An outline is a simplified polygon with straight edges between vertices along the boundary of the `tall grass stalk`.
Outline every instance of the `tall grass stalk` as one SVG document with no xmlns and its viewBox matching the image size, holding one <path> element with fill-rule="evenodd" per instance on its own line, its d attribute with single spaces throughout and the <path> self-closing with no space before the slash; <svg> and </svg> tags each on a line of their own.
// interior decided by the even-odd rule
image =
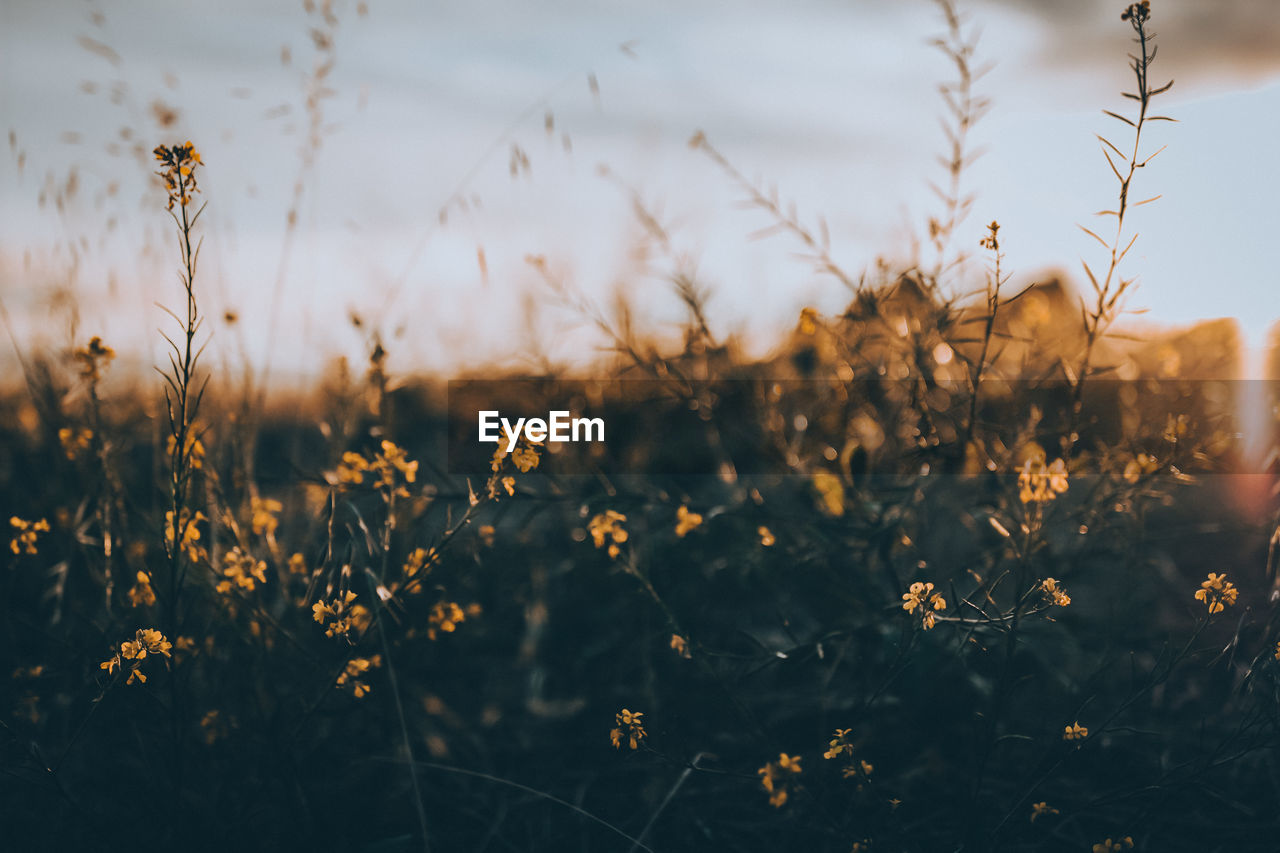
<svg viewBox="0 0 1280 853">
<path fill-rule="evenodd" d="M 1159 194 L 1131 203 L 1130 195 L 1137 172 L 1153 160 L 1164 147 L 1145 157 L 1141 154 L 1142 133 L 1148 121 L 1175 121 L 1166 115 L 1149 115 L 1151 100 L 1172 88 L 1173 80 L 1152 89 L 1148 73 L 1156 57 L 1155 34 L 1147 29 L 1150 18 L 1149 0 L 1128 5 L 1121 18 L 1132 26 L 1138 55 L 1130 55 L 1130 66 L 1135 78 L 1136 92 L 1122 92 L 1123 96 L 1138 103 L 1137 115 L 1131 118 L 1109 110 L 1102 112 L 1133 130 L 1132 148 L 1127 155 L 1107 137 L 1099 135 L 1103 155 L 1118 184 L 1118 202 L 1114 209 L 1099 211 L 1098 216 L 1114 218 L 1115 229 L 1109 241 L 1083 225 L 1079 227 L 1102 246 L 1106 253 L 1106 270 L 1100 276 L 1088 262 L 1081 261 L 1093 291 L 1093 306 L 1082 301 L 1082 315 L 1085 337 L 1083 351 L 1071 382 L 1073 386 L 1069 429 L 1064 439 L 1064 452 L 1069 454 L 1077 444 L 1085 381 L 1095 370 L 1092 360 L 1096 346 L 1118 314 L 1121 300 L 1137 279 L 1119 276 L 1119 267 L 1138 237 L 1136 232 L 1126 239 L 1125 222 L 1130 209 L 1158 200 Z"/>
</svg>

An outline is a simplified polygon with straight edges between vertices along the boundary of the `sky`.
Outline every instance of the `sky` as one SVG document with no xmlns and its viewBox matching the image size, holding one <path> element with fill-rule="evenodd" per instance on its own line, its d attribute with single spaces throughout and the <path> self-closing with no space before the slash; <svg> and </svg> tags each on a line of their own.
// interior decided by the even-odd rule
<svg viewBox="0 0 1280 853">
<path fill-rule="evenodd" d="M 282 378 L 315 373 L 334 354 L 359 357 L 371 328 L 385 336 L 393 369 L 456 372 L 496 360 L 519 366 L 542 358 L 582 362 L 603 344 L 578 305 L 610 306 L 623 293 L 647 327 L 672 331 L 683 315 L 666 279 L 676 266 L 693 270 L 708 291 L 713 330 L 762 353 L 779 340 L 805 305 L 838 312 L 850 294 L 796 253 L 802 248 L 786 234 L 760 235 L 772 222 L 707 154 L 686 144 L 698 130 L 750 181 L 776 192 L 810 228 L 827 223 L 833 257 L 852 274 L 909 261 L 936 203 L 928 184 L 946 179 L 935 159 L 944 149 L 938 89 L 951 70 L 930 41 L 946 32 L 937 5 L 927 0 L 763 2 L 419 2 L 190 4 L 141 0 L 120 4 L 7 0 L 0 7 L 0 109 L 8 142 L 0 167 L 0 294 L 20 346 L 60 347 L 98 333 L 137 366 L 157 363 L 166 306 L 178 303 L 177 251 L 148 153 L 155 144 L 192 139 L 203 154 L 200 289 L 212 359 L 232 368 L 246 359 Z M 1280 19 L 1269 0 L 1154 2 L 1152 23 L 1160 48 L 1153 75 L 1176 85 L 1155 104 L 1178 122 L 1149 125 L 1147 153 L 1168 145 L 1138 176 L 1135 197 L 1162 196 L 1131 215 L 1138 240 L 1123 271 L 1137 278 L 1130 323 L 1167 326 L 1231 316 L 1257 347 L 1280 315 L 1270 239 L 1280 168 L 1271 152 L 1280 127 Z M 1079 285 L 1082 260 L 1102 264 L 1101 249 L 1078 226 L 1098 227 L 1094 212 L 1114 206 L 1116 187 L 1094 135 L 1104 132 L 1125 149 L 1128 129 L 1101 111 L 1130 111 L 1129 37 L 1117 3 L 977 0 L 960 4 L 979 64 L 993 66 L 975 87 L 992 105 L 971 136 L 981 155 L 963 176 L 976 201 L 954 244 L 976 254 L 985 224 L 997 219 L 1013 287 L 1061 273 Z M 647 245 L 633 198 L 670 234 L 670 249 Z M 959 297 L 981 283 L 981 258 L 953 287 Z M 528 258 L 543 257 L 552 288 Z"/>
</svg>

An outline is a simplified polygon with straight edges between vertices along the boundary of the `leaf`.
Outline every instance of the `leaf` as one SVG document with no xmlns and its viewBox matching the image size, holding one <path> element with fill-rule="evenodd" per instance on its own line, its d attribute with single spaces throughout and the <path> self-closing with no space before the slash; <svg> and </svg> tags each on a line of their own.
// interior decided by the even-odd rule
<svg viewBox="0 0 1280 853">
<path fill-rule="evenodd" d="M 1105 248 L 1109 249 L 1111 247 L 1101 237 L 1091 230 L 1082 225 L 1078 225 L 1077 227 L 1096 240 Z"/>
<path fill-rule="evenodd" d="M 1122 158 L 1125 156 L 1116 146 L 1103 136 L 1095 134 L 1098 139 L 1116 153 L 1116 155 Z"/>
<path fill-rule="evenodd" d="M 1100 289 L 1095 275 L 1088 264 L 1088 263 L 1081 260 L 1082 266 L 1095 290 L 1099 290 Z"/>
<path fill-rule="evenodd" d="M 1132 120 L 1109 110 L 1104 109 L 1102 112 L 1107 115 L 1120 121 L 1136 129 L 1136 125 Z"/>
</svg>

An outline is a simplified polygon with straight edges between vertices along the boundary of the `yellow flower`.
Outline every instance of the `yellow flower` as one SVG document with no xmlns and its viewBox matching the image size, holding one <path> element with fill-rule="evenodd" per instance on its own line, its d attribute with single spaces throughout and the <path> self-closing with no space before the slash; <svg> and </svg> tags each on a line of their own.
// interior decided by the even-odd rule
<svg viewBox="0 0 1280 853">
<path fill-rule="evenodd" d="M 273 536 L 278 526 L 278 514 L 282 511 L 283 507 L 280 501 L 272 499 L 261 499 L 256 497 L 251 499 L 252 526 L 253 534 Z"/>
<path fill-rule="evenodd" d="M 762 525 L 757 528 L 757 533 L 760 538 L 761 545 L 765 547 L 771 547 L 777 542 L 773 534 L 768 527 Z"/>
<path fill-rule="evenodd" d="M 78 428 L 64 427 L 59 430 L 59 439 L 67 459 L 73 460 L 89 448 L 94 434 L 92 430 L 85 428 Z"/>
<path fill-rule="evenodd" d="M 596 548 L 601 548 L 607 546 L 607 552 L 611 558 L 616 558 L 620 552 L 620 545 L 628 540 L 629 535 L 621 523 L 627 520 L 625 515 L 612 510 L 608 510 L 604 513 L 598 514 L 592 518 L 588 525 L 591 534 Z"/>
<path fill-rule="evenodd" d="M 381 655 L 375 655 L 369 658 L 352 658 L 347 664 L 336 680 L 335 686 L 340 687 L 350 684 L 352 692 L 355 698 L 362 698 L 371 691 L 370 686 L 359 678 L 366 674 L 373 668 L 381 667 Z"/>
<path fill-rule="evenodd" d="M 1071 598 L 1054 578 L 1050 577 L 1043 580 L 1040 584 L 1041 590 L 1046 598 L 1051 601 L 1052 604 L 1065 607 L 1071 603 Z"/>
<path fill-rule="evenodd" d="M 1197 590 L 1194 597 L 1207 605 L 1209 614 L 1215 614 L 1223 611 L 1226 606 L 1234 605 L 1238 596 L 1238 590 L 1234 585 L 1227 581 L 1225 573 L 1221 574 L 1209 573 L 1207 581 L 1201 583 L 1201 589 Z"/>
<path fill-rule="evenodd" d="M 1127 462 L 1123 474 L 1124 480 L 1131 484 L 1137 483 L 1141 477 L 1155 472 L 1159 468 L 1159 464 L 1155 457 L 1140 452 Z"/>
<path fill-rule="evenodd" d="M 1122 20 L 1130 21 L 1135 28 L 1140 24 L 1145 22 L 1149 19 L 1150 13 L 1150 0 L 1141 0 L 1140 3 L 1131 3 L 1122 14 Z"/>
<path fill-rule="evenodd" d="M 945 610 L 947 606 L 945 599 L 938 593 L 933 593 L 934 583 L 916 582 L 911 584 L 908 593 L 903 594 L 902 598 L 904 602 L 902 606 L 908 613 L 914 613 L 917 609 L 921 609 L 921 616 L 922 624 L 925 630 L 932 629 L 935 625 L 937 612 Z"/>
<path fill-rule="evenodd" d="M 172 645 L 158 629 L 138 629 L 135 633 L 135 638 L 121 643 L 119 652 L 99 665 L 110 674 L 123 669 L 128 661 L 129 674 L 125 684 L 145 683 L 147 679 L 145 674 L 141 672 L 140 667 L 149 655 L 158 655 L 171 658 Z"/>
<path fill-rule="evenodd" d="M 73 351 L 73 358 L 78 363 L 81 376 L 91 383 L 97 383 L 101 377 L 101 371 L 115 358 L 115 353 L 112 348 L 103 344 L 100 337 L 94 335 L 85 347 L 79 348 Z"/>
<path fill-rule="evenodd" d="M 227 736 L 227 726 L 221 718 L 220 712 L 216 709 L 206 712 L 202 717 L 200 723 L 206 745 L 211 746 L 219 740 Z"/>
<path fill-rule="evenodd" d="M 819 505 L 826 514 L 835 517 L 841 517 L 844 513 L 844 488 L 838 476 L 826 470 L 817 470 L 812 474 L 811 482 L 820 499 Z"/>
<path fill-rule="evenodd" d="M 350 590 L 334 598 L 327 604 L 322 600 L 317 601 L 312 605 L 313 619 L 324 627 L 328 621 L 325 634 L 330 638 L 341 636 L 348 637 L 353 627 L 360 631 L 360 625 L 353 621 L 353 603 L 358 595 Z"/>
<path fill-rule="evenodd" d="M 153 606 L 156 602 L 156 596 L 148 575 L 142 571 L 138 571 L 136 575 L 136 583 L 128 592 L 128 596 L 133 607 L 146 606 Z"/>
<path fill-rule="evenodd" d="M 777 761 L 767 763 L 757 771 L 761 778 L 761 783 L 765 790 L 770 794 L 769 803 L 776 808 L 780 807 L 787 802 L 789 795 L 795 784 L 794 780 L 802 771 L 800 763 L 800 757 L 792 757 L 785 753 L 781 753 Z"/>
<path fill-rule="evenodd" d="M 304 556 L 300 553 L 294 553 L 289 557 L 287 565 L 288 571 L 290 575 L 304 575 L 308 573 Z"/>
<path fill-rule="evenodd" d="M 137 633 L 137 639 L 147 651 L 153 654 L 161 654 L 169 658 L 172 645 L 158 629 L 140 629 Z"/>
<path fill-rule="evenodd" d="M 540 461 L 539 450 L 521 435 L 517 446 L 509 455 L 506 446 L 500 443 L 491 459 L 491 470 L 495 473 L 500 471 L 504 460 L 509 456 L 512 462 L 520 472 L 526 473 L 538 467 Z"/>
<path fill-rule="evenodd" d="M 187 509 L 182 509 L 178 526 L 182 531 L 180 539 L 176 544 L 177 550 L 185 550 L 192 563 L 204 561 L 208 559 L 207 551 L 198 543 L 202 536 L 197 526 L 200 521 L 208 521 L 204 514 L 197 510 L 193 517 Z M 170 549 L 175 546 L 175 529 L 173 521 L 173 511 L 166 511 L 166 539 Z"/>
<path fill-rule="evenodd" d="M 1043 816 L 1060 814 L 1059 810 L 1051 806 L 1047 802 L 1042 801 L 1032 805 L 1032 812 L 1030 816 L 1030 821 L 1034 823 L 1037 818 Z"/>
<path fill-rule="evenodd" d="M 39 534 L 50 530 L 50 526 L 46 519 L 41 519 L 33 522 L 14 516 L 10 520 L 10 525 L 15 529 L 16 533 L 10 544 L 10 549 L 14 555 L 24 554 L 33 555 L 39 553 L 36 544 Z"/>
<path fill-rule="evenodd" d="M 224 555 L 223 579 L 215 586 L 218 593 L 227 594 L 234 589 L 253 591 L 256 586 L 255 582 L 266 583 L 265 572 L 267 567 L 265 561 L 257 560 L 251 555 L 243 552 L 237 545 Z"/>
<path fill-rule="evenodd" d="M 1078 721 L 1065 727 L 1064 732 L 1063 739 L 1067 741 L 1082 740 L 1088 736 L 1088 731 L 1087 727 L 1080 725 Z"/>
<path fill-rule="evenodd" d="M 616 726 L 610 733 L 611 741 L 615 749 L 620 748 L 624 741 L 628 743 L 630 749 L 635 750 L 647 736 L 641 720 L 643 712 L 634 712 L 625 708 L 615 716 Z"/>
<path fill-rule="evenodd" d="M 451 633 L 469 616 L 474 617 L 479 615 L 482 611 L 478 604 L 470 604 L 465 611 L 458 603 L 451 601 L 442 601 L 434 604 L 428 618 L 427 634 L 429 639 L 435 640 L 439 632 Z"/>
<path fill-rule="evenodd" d="M 702 524 L 703 520 L 702 515 L 688 510 L 687 506 L 683 505 L 677 510 L 677 525 L 675 529 L 676 535 L 681 538 Z"/>
<path fill-rule="evenodd" d="M 205 448 L 199 436 L 199 428 L 193 424 L 188 430 L 183 442 L 184 448 L 183 457 L 191 469 L 202 469 L 205 452 Z M 178 441 L 174 435 L 170 435 L 167 440 L 167 453 L 170 457 L 174 456 Z"/>
<path fill-rule="evenodd" d="M 407 453 L 392 442 L 384 439 L 381 443 L 381 452 L 375 457 L 374 467 L 380 475 L 380 485 L 384 487 L 390 487 L 394 484 L 395 474 L 399 473 L 405 482 L 410 484 L 415 483 L 419 462 L 407 460 Z"/>
<path fill-rule="evenodd" d="M 360 454 L 348 451 L 343 454 L 337 469 L 338 484 L 355 485 L 364 484 L 366 473 L 373 476 L 372 485 L 382 493 L 385 500 L 389 500 L 393 497 L 409 497 L 409 492 L 405 485 L 415 483 L 419 462 L 408 460 L 406 452 L 390 441 L 382 440 L 381 449 L 371 460 Z"/>
<path fill-rule="evenodd" d="M 1020 500 L 1024 503 L 1033 503 L 1042 504 L 1053 500 L 1068 489 L 1068 475 L 1064 460 L 1058 459 L 1051 464 L 1046 465 L 1044 459 L 1038 454 L 1033 454 L 1024 462 L 1018 478 Z"/>
<path fill-rule="evenodd" d="M 175 660 L 180 661 L 186 656 L 193 653 L 196 649 L 196 643 L 191 637 L 183 635 L 177 637 L 174 643 L 175 655 Z"/>
<path fill-rule="evenodd" d="M 202 165 L 201 157 L 189 140 L 185 144 L 170 146 L 161 145 L 155 148 L 153 154 L 162 167 L 156 174 L 160 176 L 164 182 L 168 193 L 168 209 L 172 210 L 175 204 L 185 207 L 191 203 L 192 196 L 199 191 L 195 171 L 198 165 Z"/>
<path fill-rule="evenodd" d="M 522 473 L 526 473 L 538 466 L 539 462 L 539 454 L 535 447 L 527 446 L 518 446 L 511 454 L 512 462 Z"/>
<path fill-rule="evenodd" d="M 411 579 L 421 574 L 428 575 L 439 558 L 439 555 L 435 548 L 416 548 L 407 555 L 403 568 L 403 572 L 406 579 Z"/>
<path fill-rule="evenodd" d="M 343 454 L 337 470 L 339 484 L 362 484 L 364 474 L 369 468 L 368 460 L 359 454 L 348 451 Z"/>
<path fill-rule="evenodd" d="M 687 659 L 691 658 L 691 653 L 688 647 L 688 642 L 686 638 L 678 634 L 672 634 L 670 641 L 670 648 L 679 656 Z"/>
<path fill-rule="evenodd" d="M 1274 657 L 1278 660 L 1280 660 L 1280 642 L 1277 642 L 1274 654 Z"/>
<path fill-rule="evenodd" d="M 829 742 L 829 748 L 823 755 L 824 759 L 834 759 L 844 755 L 852 756 L 853 752 L 853 746 L 849 739 L 852 729 L 837 729 L 833 737 Z"/>
<path fill-rule="evenodd" d="M 1116 842 L 1108 837 L 1104 841 L 1092 845 L 1092 853 L 1119 853 L 1122 851 L 1134 848 L 1134 843 L 1131 836 L 1126 836 Z"/>
</svg>

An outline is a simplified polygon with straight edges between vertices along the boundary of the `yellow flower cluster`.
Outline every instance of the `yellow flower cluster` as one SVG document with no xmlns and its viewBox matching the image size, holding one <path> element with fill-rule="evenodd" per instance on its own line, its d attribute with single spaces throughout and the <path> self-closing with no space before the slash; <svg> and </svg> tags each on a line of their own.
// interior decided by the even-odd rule
<svg viewBox="0 0 1280 853">
<path fill-rule="evenodd" d="M 16 533 L 10 544 L 10 549 L 15 556 L 23 553 L 34 555 L 38 553 L 36 543 L 39 534 L 50 530 L 50 526 L 46 519 L 41 519 L 37 521 L 28 521 L 13 515 L 10 520 L 10 525 L 15 529 Z"/>
<path fill-rule="evenodd" d="M 439 554 L 435 548 L 422 548 L 418 547 L 407 555 L 403 568 L 403 572 L 406 579 L 411 579 L 421 574 L 429 574 L 432 568 L 439 559 Z"/>
<path fill-rule="evenodd" d="M 62 427 L 59 431 L 59 440 L 67 459 L 74 460 L 89 448 L 94 434 L 92 430 L 85 428 Z"/>
<path fill-rule="evenodd" d="M 427 635 L 429 639 L 435 640 L 440 632 L 451 633 L 455 631 L 457 626 L 463 622 L 469 617 L 474 618 L 481 614 L 482 610 L 480 604 L 472 603 L 464 609 L 457 603 L 452 601 L 441 601 L 433 605 L 428 617 Z"/>
<path fill-rule="evenodd" d="M 206 745 L 211 746 L 221 739 L 226 738 L 228 731 L 228 726 L 222 718 L 219 710 L 214 709 L 205 713 L 202 717 L 200 723 Z"/>
<path fill-rule="evenodd" d="M 1034 823 L 1037 818 L 1052 815 L 1060 814 L 1059 810 L 1051 806 L 1046 801 L 1042 801 L 1032 805 L 1032 812 L 1030 816 L 1030 821 Z"/>
<path fill-rule="evenodd" d="M 853 746 L 849 738 L 852 729 L 837 729 L 833 737 L 829 742 L 829 749 L 824 753 L 823 757 L 828 760 L 835 759 L 843 755 L 846 755 L 851 758 L 853 754 Z"/>
<path fill-rule="evenodd" d="M 148 677 L 140 670 L 143 661 L 150 655 L 159 655 L 170 658 L 172 645 L 158 629 L 138 629 L 133 640 L 126 641 L 121 644 L 119 652 L 100 664 L 100 669 L 106 670 L 110 675 L 128 668 L 129 672 L 126 684 L 145 683 Z"/>
<path fill-rule="evenodd" d="M 115 353 L 112 348 L 104 344 L 99 336 L 93 336 L 86 346 L 74 350 L 72 354 L 79 367 L 80 376 L 92 383 L 97 383 L 101 377 L 101 373 L 115 357 Z"/>
<path fill-rule="evenodd" d="M 1082 740 L 1088 737 L 1088 731 L 1087 727 L 1080 725 L 1078 721 L 1065 727 L 1063 736 L 1063 740 L 1070 741 Z"/>
<path fill-rule="evenodd" d="M 146 606 L 151 606 L 155 604 L 157 599 L 148 574 L 141 570 L 136 573 L 136 583 L 128 592 L 128 596 L 133 607 Z"/>
<path fill-rule="evenodd" d="M 1238 590 L 1234 585 L 1227 581 L 1225 574 L 1209 573 L 1207 580 L 1201 583 L 1201 589 L 1197 590 L 1194 597 L 1207 605 L 1209 614 L 1215 614 L 1223 611 L 1226 606 L 1234 605 L 1238 597 Z"/>
<path fill-rule="evenodd" d="M 194 470 L 202 469 L 206 450 L 199 436 L 200 432 L 199 428 L 194 424 L 189 427 L 183 442 L 184 449 L 182 457 L 188 467 Z M 167 454 L 172 458 L 175 454 L 177 446 L 177 439 L 174 435 L 170 435 L 167 440 Z"/>
<path fill-rule="evenodd" d="M 188 509 L 182 509 L 178 526 L 181 530 L 180 537 L 176 535 L 172 510 L 166 512 L 166 540 L 170 549 L 185 550 L 191 562 L 196 563 L 207 560 L 208 554 L 204 547 L 200 544 L 201 534 L 197 526 L 199 522 L 208 520 L 198 509 L 193 516 Z"/>
<path fill-rule="evenodd" d="M 408 497 L 409 493 L 405 485 L 415 483 L 419 462 L 408 460 L 406 451 L 386 439 L 381 444 L 381 450 L 370 459 L 360 454 L 348 451 L 344 453 L 337 469 L 337 477 L 340 484 L 360 485 L 365 482 L 366 475 L 371 475 L 371 484 L 387 496 Z"/>
<path fill-rule="evenodd" d="M 670 648 L 680 657 L 687 659 L 692 657 L 688 644 L 688 639 L 681 635 L 673 633 L 670 640 Z"/>
<path fill-rule="evenodd" d="M 594 544 L 597 549 L 605 547 L 607 542 L 607 552 L 611 558 L 616 558 L 620 552 L 620 546 L 628 540 L 629 534 L 621 523 L 627 520 L 624 514 L 608 509 L 605 513 L 598 514 L 592 518 L 588 525 Z"/>
<path fill-rule="evenodd" d="M 1159 463 L 1156 458 L 1145 453 L 1139 453 L 1126 463 L 1123 473 L 1123 479 L 1130 484 L 1137 483 L 1143 476 L 1150 475 L 1159 469 Z"/>
<path fill-rule="evenodd" d="M 931 630 L 936 623 L 937 613 L 947 608 L 946 600 L 938 593 L 934 593 L 934 583 L 918 582 L 911 583 L 909 591 L 902 596 L 904 602 L 902 606 L 908 613 L 914 613 L 917 609 L 921 610 L 922 625 L 925 630 Z"/>
<path fill-rule="evenodd" d="M 1068 489 L 1068 475 L 1065 463 L 1061 458 L 1048 465 L 1044 459 L 1037 455 L 1027 459 L 1019 473 L 1018 482 L 1020 499 L 1024 504 L 1031 503 L 1042 504 L 1053 500 Z"/>
<path fill-rule="evenodd" d="M 217 593 L 226 594 L 235 589 L 253 591 L 256 587 L 256 583 L 266 583 L 265 572 L 267 567 L 265 561 L 257 560 L 250 554 L 244 553 L 237 545 L 223 556 L 223 579 L 219 581 L 216 587 Z"/>
<path fill-rule="evenodd" d="M 278 527 L 278 515 L 283 509 L 282 503 L 274 499 L 262 499 L 255 497 L 251 499 L 251 527 L 255 535 L 273 536 Z"/>
<path fill-rule="evenodd" d="M 372 690 L 366 682 L 361 680 L 361 676 L 367 674 L 370 670 L 381 666 L 381 655 L 375 655 L 369 658 L 356 657 L 348 661 L 344 669 L 337 677 L 335 685 L 340 688 L 349 685 L 355 698 L 362 698 Z"/>
<path fill-rule="evenodd" d="M 703 522 L 703 516 L 695 512 L 690 512 L 687 506 L 683 505 L 677 510 L 677 524 L 675 530 L 677 536 L 682 538 L 690 532 L 700 526 Z"/>
<path fill-rule="evenodd" d="M 1120 853 L 1125 850 L 1131 850 L 1135 846 L 1131 836 L 1127 836 L 1115 841 L 1108 837 L 1104 841 L 1096 843 L 1092 847 L 1092 853 Z"/>
<path fill-rule="evenodd" d="M 194 148 L 193 144 L 189 140 L 183 144 L 170 147 L 162 145 L 154 149 L 153 153 L 157 161 L 161 162 L 161 169 L 157 174 L 164 180 L 168 194 L 168 209 L 171 210 L 176 203 L 184 207 L 190 204 L 192 195 L 199 191 L 195 172 L 197 167 L 202 164 L 201 156 Z"/>
<path fill-rule="evenodd" d="M 492 473 L 487 483 L 488 497 L 492 500 L 498 499 L 501 490 L 505 490 L 508 496 L 514 496 L 516 480 L 513 476 L 502 474 L 505 460 L 509 459 L 514 467 L 522 473 L 527 473 L 537 467 L 540 461 L 539 449 L 522 436 L 515 450 L 508 453 L 505 447 L 500 444 L 491 458 L 491 467 Z"/>
<path fill-rule="evenodd" d="M 785 753 L 781 753 L 778 760 L 768 763 L 757 771 L 761 778 L 762 787 L 770 794 L 769 803 L 776 808 L 783 806 L 787 802 L 790 792 L 795 788 L 795 779 L 802 771 L 799 757 L 792 757 Z"/>
<path fill-rule="evenodd" d="M 1043 580 L 1040 584 L 1040 588 L 1046 599 L 1055 605 L 1064 607 L 1071 604 L 1071 599 L 1059 582 L 1051 577 Z"/>
<path fill-rule="evenodd" d="M 1122 20 L 1131 21 L 1135 27 L 1140 24 L 1148 20 L 1150 15 L 1150 0 L 1141 0 L 1141 2 L 1130 4 L 1122 15 Z M 1132 841 L 1129 846 L 1132 847 Z"/>
<path fill-rule="evenodd" d="M 615 749 L 620 748 L 623 742 L 627 742 L 631 750 L 636 750 L 647 736 L 641 720 L 643 712 L 633 712 L 625 708 L 615 716 L 616 726 L 610 733 L 611 741 Z"/>
<path fill-rule="evenodd" d="M 834 517 L 842 517 L 845 511 L 844 500 L 844 488 L 838 476 L 826 470 L 818 470 L 813 473 L 811 479 L 812 484 L 820 499 L 819 506 L 828 515 Z"/>
<path fill-rule="evenodd" d="M 339 636 L 350 638 L 350 634 L 354 626 L 357 634 L 367 625 L 368 615 L 364 606 L 353 604 L 358 595 L 349 590 L 326 603 L 322 600 L 316 601 L 312 606 L 313 618 L 319 624 L 326 627 L 325 635 L 332 638 Z"/>
<path fill-rule="evenodd" d="M 874 770 L 874 766 L 869 762 L 865 760 L 861 760 L 855 764 L 851 763 L 842 769 L 842 778 L 870 777 Z M 861 790 L 860 784 L 857 790 Z"/>
<path fill-rule="evenodd" d="M 538 449 L 522 437 L 516 448 L 508 454 L 506 448 L 500 444 L 495 451 L 491 460 L 491 470 L 495 473 L 500 471 L 504 461 L 509 455 L 513 465 L 522 473 L 526 473 L 538 467 L 540 460 Z"/>
<path fill-rule="evenodd" d="M 757 528 L 757 533 L 760 538 L 761 545 L 765 547 L 771 547 L 776 544 L 776 539 L 774 535 L 768 527 L 762 525 Z"/>
</svg>

